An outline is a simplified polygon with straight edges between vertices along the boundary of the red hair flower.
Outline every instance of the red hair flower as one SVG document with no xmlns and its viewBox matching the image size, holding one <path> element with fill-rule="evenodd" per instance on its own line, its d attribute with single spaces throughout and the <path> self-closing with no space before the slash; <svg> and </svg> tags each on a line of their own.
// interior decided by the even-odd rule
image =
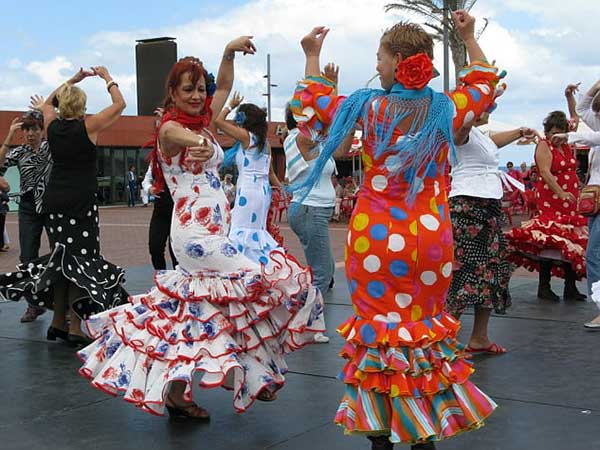
<svg viewBox="0 0 600 450">
<path fill-rule="evenodd" d="M 407 89 L 421 89 L 426 86 L 433 77 L 433 64 L 430 58 L 425 53 L 419 53 L 405 59 L 398 64 L 395 77 L 397 81 L 403 85 Z"/>
</svg>

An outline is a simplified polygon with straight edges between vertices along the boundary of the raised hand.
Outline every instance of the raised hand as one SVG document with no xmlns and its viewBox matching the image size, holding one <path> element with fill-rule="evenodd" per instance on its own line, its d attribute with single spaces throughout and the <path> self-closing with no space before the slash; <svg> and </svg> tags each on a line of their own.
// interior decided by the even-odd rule
<svg viewBox="0 0 600 450">
<path fill-rule="evenodd" d="M 103 79 L 104 81 L 108 82 L 113 79 L 112 78 L 109 73 L 105 66 L 94 66 L 96 67 L 92 67 L 93 74 Z"/>
<path fill-rule="evenodd" d="M 322 75 L 332 81 L 337 85 L 338 84 L 339 72 L 339 66 L 331 62 L 324 67 L 324 68 L 322 72 Z"/>
<path fill-rule="evenodd" d="M 92 70 L 85 70 L 81 67 L 78 72 L 71 77 L 68 81 L 69 84 L 75 84 L 79 82 L 88 77 L 96 75 L 94 71 Z"/>
<path fill-rule="evenodd" d="M 330 29 L 323 26 L 318 26 L 313 28 L 310 33 L 303 37 L 301 41 L 301 45 L 303 49 L 306 56 L 316 56 L 320 55 L 320 54 L 324 40 Z"/>
<path fill-rule="evenodd" d="M 21 129 L 23 122 L 22 122 L 20 117 L 15 117 L 12 121 L 9 130 L 9 135 L 11 135 L 15 133 L 16 131 L 21 130 Z"/>
<path fill-rule="evenodd" d="M 244 55 L 249 54 L 255 54 L 256 48 L 253 42 L 252 43 L 253 36 L 240 36 L 227 44 L 226 48 L 226 52 L 232 53 L 239 52 L 243 53 Z"/>
<path fill-rule="evenodd" d="M 30 97 L 30 108 L 36 110 L 41 111 L 45 105 L 45 101 L 43 97 L 39 95 L 36 94 Z"/>
<path fill-rule="evenodd" d="M 466 10 L 457 10 L 451 12 L 452 19 L 455 25 L 455 28 L 463 41 L 466 41 L 474 38 L 475 34 L 475 18 L 469 14 Z"/>
<path fill-rule="evenodd" d="M 240 95 L 240 93 L 236 91 L 233 95 L 229 102 L 229 108 L 232 110 L 236 108 L 243 102 L 244 98 L 244 97 Z"/>
<path fill-rule="evenodd" d="M 575 84 L 570 84 L 566 87 L 564 92 L 565 96 L 573 96 L 579 89 L 581 82 L 579 82 Z"/>
</svg>

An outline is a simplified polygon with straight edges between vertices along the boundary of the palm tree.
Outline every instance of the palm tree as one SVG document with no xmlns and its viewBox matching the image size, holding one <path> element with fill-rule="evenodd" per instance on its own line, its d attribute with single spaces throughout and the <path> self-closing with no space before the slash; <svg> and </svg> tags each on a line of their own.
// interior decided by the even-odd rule
<svg viewBox="0 0 600 450">
<path fill-rule="evenodd" d="M 398 3 L 390 3 L 385 6 L 385 11 L 397 10 L 414 13 L 426 19 L 426 21 L 423 25 L 427 27 L 432 31 L 431 35 L 436 40 L 443 40 L 444 11 L 444 0 L 404 0 Z M 458 79 L 458 72 L 467 65 L 467 59 L 466 48 L 458 34 L 451 20 L 449 20 L 449 44 L 455 69 L 455 78 Z M 477 0 L 447 0 L 448 7 L 451 11 L 461 9 L 468 11 L 473 7 Z M 487 26 L 489 20 L 485 19 L 484 27 L 477 32 L 477 38 L 481 35 Z"/>
</svg>

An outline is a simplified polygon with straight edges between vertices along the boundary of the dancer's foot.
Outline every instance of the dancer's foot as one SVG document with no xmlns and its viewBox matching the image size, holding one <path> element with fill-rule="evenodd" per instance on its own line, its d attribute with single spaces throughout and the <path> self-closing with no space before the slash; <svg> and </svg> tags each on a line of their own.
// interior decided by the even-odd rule
<svg viewBox="0 0 600 450">
<path fill-rule="evenodd" d="M 411 445 L 411 450 L 435 450 L 436 448 L 434 443 L 432 442 L 428 442 L 424 443 L 420 443 Z"/>
<path fill-rule="evenodd" d="M 328 343 L 330 339 L 322 333 L 316 333 L 314 336 L 314 342 L 317 343 Z"/>
<path fill-rule="evenodd" d="M 267 388 L 264 388 L 259 394 L 256 398 L 257 400 L 265 402 L 271 402 L 276 400 L 277 399 L 277 395 L 276 393 L 271 391 Z"/>
<path fill-rule="evenodd" d="M 560 297 L 552 291 L 549 285 L 544 285 L 546 286 L 539 286 L 537 294 L 538 299 L 548 300 L 556 302 L 560 302 Z"/>
<path fill-rule="evenodd" d="M 210 421 L 210 415 L 208 411 L 192 402 L 187 403 L 183 403 L 183 399 L 176 402 L 168 394 L 166 402 L 166 407 L 170 417 L 173 418 L 182 418 L 203 421 Z"/>
<path fill-rule="evenodd" d="M 488 339 L 486 340 L 482 340 L 470 339 L 469 343 L 465 349 L 466 352 L 474 354 L 495 354 L 493 355 L 503 354 L 507 352 L 506 348 L 502 347 Z"/>
<path fill-rule="evenodd" d="M 367 436 L 372 443 L 371 450 L 393 450 L 394 444 L 389 440 L 389 436 Z"/>
</svg>

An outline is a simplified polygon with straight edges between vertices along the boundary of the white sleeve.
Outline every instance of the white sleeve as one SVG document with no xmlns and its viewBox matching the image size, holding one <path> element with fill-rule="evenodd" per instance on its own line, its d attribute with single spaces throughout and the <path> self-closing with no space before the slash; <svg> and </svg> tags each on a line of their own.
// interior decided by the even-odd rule
<svg viewBox="0 0 600 450">
<path fill-rule="evenodd" d="M 600 117 L 597 116 L 591 108 L 593 97 L 590 96 L 584 93 L 581 93 L 576 107 L 576 111 L 586 125 L 587 125 L 594 131 L 600 131 Z"/>
<path fill-rule="evenodd" d="M 600 146 L 600 131 L 593 131 L 591 132 L 572 132 L 568 133 L 569 137 L 568 140 L 569 144 L 573 144 L 578 143 L 590 146 Z"/>
<path fill-rule="evenodd" d="M 151 164 L 150 164 L 142 182 L 142 189 L 147 192 L 151 186 L 153 182 L 152 173 L 152 168 Z"/>
</svg>

